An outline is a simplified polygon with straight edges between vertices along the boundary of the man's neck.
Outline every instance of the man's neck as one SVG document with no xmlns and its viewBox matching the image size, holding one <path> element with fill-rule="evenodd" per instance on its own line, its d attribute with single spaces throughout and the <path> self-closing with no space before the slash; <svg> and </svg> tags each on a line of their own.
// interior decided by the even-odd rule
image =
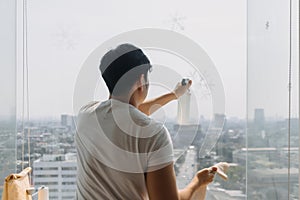
<svg viewBox="0 0 300 200">
<path fill-rule="evenodd" d="M 135 107 L 139 106 L 138 105 L 137 102 L 136 102 L 134 97 L 132 95 L 131 98 L 123 96 L 117 96 L 111 95 L 110 94 L 109 99 L 114 99 L 122 102 L 125 103 L 129 104 Z"/>
</svg>

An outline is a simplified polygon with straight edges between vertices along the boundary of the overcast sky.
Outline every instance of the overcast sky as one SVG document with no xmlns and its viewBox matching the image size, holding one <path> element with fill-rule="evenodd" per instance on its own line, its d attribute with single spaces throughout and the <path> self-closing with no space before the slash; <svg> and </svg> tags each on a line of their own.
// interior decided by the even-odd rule
<svg viewBox="0 0 300 200">
<path fill-rule="evenodd" d="M 28 4 L 28 39 L 30 102 L 30 113 L 33 118 L 49 116 L 56 117 L 63 113 L 72 114 L 72 98 L 76 78 L 83 63 L 90 53 L 102 43 L 115 35 L 128 31 L 140 28 L 159 28 L 173 30 L 185 35 L 193 40 L 203 48 L 214 63 L 223 82 L 226 101 L 225 112 L 227 116 L 244 118 L 246 114 L 246 44 L 247 40 L 246 5 L 246 0 L 206 0 L 180 1 L 176 0 L 152 1 L 131 0 L 127 1 L 110 1 L 88 0 L 84 1 L 64 0 L 54 0 L 48 1 L 30 0 Z M 251 99 L 249 109 L 260 107 L 266 108 L 266 115 L 285 117 L 286 113 L 286 75 L 282 78 L 285 69 L 274 71 L 269 67 L 264 75 L 275 73 L 273 77 L 277 80 L 279 89 L 282 93 L 278 92 L 275 96 L 280 98 L 274 104 L 270 103 L 270 99 L 257 102 Z M 287 13 L 276 14 L 280 6 L 276 4 L 272 12 L 260 13 L 262 20 L 258 21 L 257 32 L 261 31 L 261 36 L 268 38 L 267 42 L 274 43 L 274 37 L 285 33 L 276 28 L 287 22 L 279 18 Z M 102 101 L 107 98 L 107 93 L 98 84 L 95 96 Z M 18 66 L 18 107 L 20 107 L 20 96 L 21 70 Z M 172 103 L 166 117 L 174 117 L 176 103 Z M 275 44 L 275 47 L 282 47 L 286 53 L 286 39 Z M 268 96 L 274 96 L 274 94 L 265 94 L 272 87 L 268 84 L 268 88 L 260 91 Z M 272 45 L 268 45 L 262 52 L 269 51 L 272 58 Z M 165 59 L 161 56 L 151 57 L 150 51 L 150 59 L 159 62 L 157 58 Z M 263 78 L 252 81 L 257 83 L 249 86 L 256 87 Z M 274 58 L 268 65 L 272 66 L 279 62 Z M 263 46 L 257 38 L 259 44 L 256 48 L 258 53 Z M 285 64 L 286 54 L 278 60 Z M 262 10 L 268 6 L 256 3 Z M 280 103 L 284 106 L 279 109 L 273 109 Z M 269 21 L 270 26 L 267 31 L 265 24 Z M 157 95 L 152 89 L 149 96 Z M 261 63 L 266 57 L 254 62 Z M 253 59 L 261 53 L 253 54 Z M 21 109 L 18 109 L 19 116 Z M 259 91 L 256 95 L 261 95 Z M 252 99 L 256 99 L 255 94 Z"/>
</svg>

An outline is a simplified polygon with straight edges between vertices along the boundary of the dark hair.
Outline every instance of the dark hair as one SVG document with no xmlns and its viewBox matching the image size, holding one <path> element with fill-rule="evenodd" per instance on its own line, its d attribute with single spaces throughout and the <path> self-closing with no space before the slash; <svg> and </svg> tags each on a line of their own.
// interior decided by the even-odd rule
<svg viewBox="0 0 300 200">
<path fill-rule="evenodd" d="M 107 52 L 102 58 L 100 64 L 100 70 L 103 78 L 109 90 L 110 94 L 117 95 L 122 95 L 128 93 L 134 84 L 139 78 L 141 74 L 144 74 L 147 80 L 147 72 L 151 70 L 150 60 L 148 59 L 141 49 L 130 44 L 122 44 L 113 49 Z"/>
</svg>

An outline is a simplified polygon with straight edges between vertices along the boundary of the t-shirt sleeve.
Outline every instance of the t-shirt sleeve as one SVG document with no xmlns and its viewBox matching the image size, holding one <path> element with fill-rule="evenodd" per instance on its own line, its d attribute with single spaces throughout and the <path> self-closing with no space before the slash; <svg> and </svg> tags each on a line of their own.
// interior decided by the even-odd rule
<svg viewBox="0 0 300 200">
<path fill-rule="evenodd" d="M 153 146 L 152 144 L 149 152 L 148 150 L 148 165 L 147 172 L 154 171 L 162 168 L 172 163 L 174 158 L 173 153 L 173 147 L 170 135 L 167 129 L 163 126 L 161 130 L 152 138 L 153 140 Z"/>
</svg>

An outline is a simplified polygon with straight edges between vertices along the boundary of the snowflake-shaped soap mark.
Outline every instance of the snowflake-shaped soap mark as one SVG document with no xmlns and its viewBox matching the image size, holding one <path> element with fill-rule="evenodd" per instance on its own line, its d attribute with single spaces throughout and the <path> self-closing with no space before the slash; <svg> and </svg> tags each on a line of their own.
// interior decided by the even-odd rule
<svg viewBox="0 0 300 200">
<path fill-rule="evenodd" d="M 177 13 L 171 15 L 170 18 L 172 18 L 166 21 L 167 26 L 169 26 L 172 31 L 183 31 L 185 30 L 184 21 L 185 19 L 186 21 L 186 17 L 178 14 L 178 12 L 175 12 Z"/>
<path fill-rule="evenodd" d="M 212 96 L 210 89 L 211 89 L 209 84 L 204 74 L 201 74 L 196 70 L 189 72 L 189 76 L 193 81 L 193 86 L 197 88 L 200 88 L 200 90 L 196 90 L 199 92 L 201 100 L 202 99 L 207 99 L 211 98 L 211 94 Z"/>
<path fill-rule="evenodd" d="M 57 47 L 62 48 L 68 50 L 75 50 L 77 45 L 78 45 L 79 33 L 74 27 L 75 26 L 59 25 L 55 34 L 54 35 L 55 39 L 55 43 Z"/>
</svg>

